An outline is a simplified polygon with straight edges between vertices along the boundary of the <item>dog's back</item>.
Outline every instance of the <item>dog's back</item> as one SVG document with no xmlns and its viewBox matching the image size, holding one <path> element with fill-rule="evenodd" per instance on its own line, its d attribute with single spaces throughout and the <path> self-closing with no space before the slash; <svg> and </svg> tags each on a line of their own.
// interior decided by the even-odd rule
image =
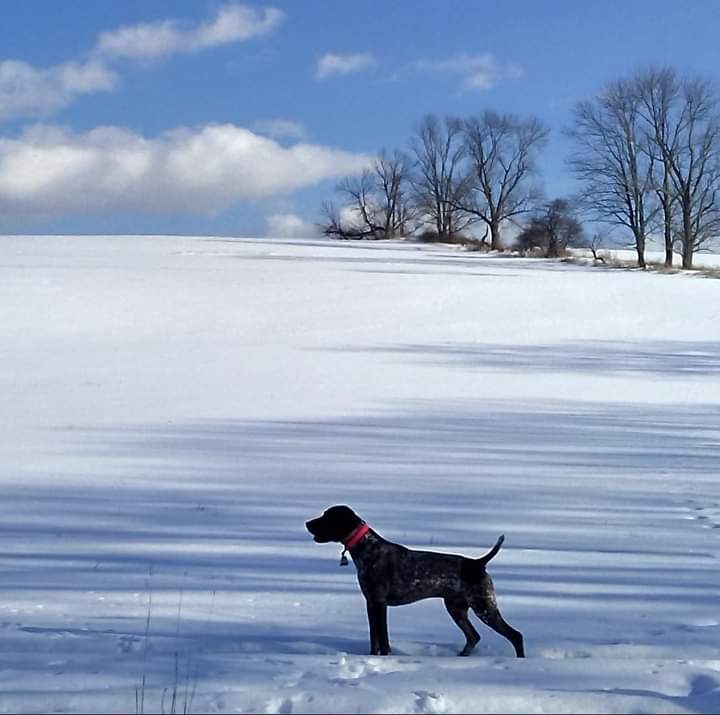
<svg viewBox="0 0 720 715">
<path fill-rule="evenodd" d="M 500 537 L 494 547 L 483 557 L 473 559 L 459 555 L 411 549 L 389 541 L 373 532 L 371 539 L 372 547 L 365 552 L 353 557 L 358 571 L 358 578 L 363 591 L 382 592 L 388 605 L 402 605 L 432 597 L 447 598 L 464 597 L 481 584 L 486 573 L 486 564 L 498 553 L 504 537 Z"/>
</svg>

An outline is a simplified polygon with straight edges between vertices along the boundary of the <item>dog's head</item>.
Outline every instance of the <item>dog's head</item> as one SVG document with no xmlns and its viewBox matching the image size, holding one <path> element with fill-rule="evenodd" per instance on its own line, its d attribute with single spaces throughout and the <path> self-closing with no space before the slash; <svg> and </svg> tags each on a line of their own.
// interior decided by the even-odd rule
<svg viewBox="0 0 720 715">
<path fill-rule="evenodd" d="M 319 517 L 306 522 L 306 528 L 313 535 L 314 541 L 318 543 L 341 542 L 364 522 L 349 506 L 337 505 L 329 508 Z"/>
</svg>

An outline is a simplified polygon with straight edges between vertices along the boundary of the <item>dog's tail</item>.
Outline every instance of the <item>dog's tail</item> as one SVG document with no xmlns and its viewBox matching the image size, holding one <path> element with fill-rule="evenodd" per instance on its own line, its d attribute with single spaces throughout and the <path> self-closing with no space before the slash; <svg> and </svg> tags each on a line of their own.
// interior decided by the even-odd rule
<svg viewBox="0 0 720 715">
<path fill-rule="evenodd" d="M 492 549 L 483 556 L 477 559 L 463 559 L 461 566 L 461 578 L 465 581 L 471 584 L 477 584 L 485 575 L 485 569 L 486 565 L 499 551 L 504 540 L 504 535 L 501 535 Z"/>
<path fill-rule="evenodd" d="M 496 543 L 488 553 L 483 556 L 473 561 L 479 567 L 484 568 L 486 564 L 496 556 L 500 549 L 504 541 L 505 536 L 501 534 Z"/>
</svg>

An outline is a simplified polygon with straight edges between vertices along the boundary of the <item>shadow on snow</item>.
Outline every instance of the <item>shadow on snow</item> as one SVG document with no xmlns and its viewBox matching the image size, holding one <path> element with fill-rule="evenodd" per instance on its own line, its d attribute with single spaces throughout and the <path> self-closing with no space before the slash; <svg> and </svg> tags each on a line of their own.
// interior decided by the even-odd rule
<svg viewBox="0 0 720 715">
<path fill-rule="evenodd" d="M 67 432 L 67 454 L 109 477 L 87 483 L 63 473 L 56 488 L 9 483 L 3 496 L 1 592 L 19 592 L 37 600 L 43 591 L 61 593 L 76 610 L 91 602 L 84 623 L 61 624 L 61 617 L 25 613 L 3 620 L 2 650 L 18 658 L 18 669 L 34 667 L 33 635 L 59 639 L 52 656 L 75 668 L 112 666 L 113 673 L 136 673 L 143 640 L 146 597 L 151 590 L 159 609 L 151 624 L 151 653 L 194 652 L 200 660 L 216 653 L 364 653 L 366 644 L 363 608 L 352 570 L 337 568 L 338 548 L 312 544 L 303 523 L 332 503 L 349 503 L 387 538 L 413 546 L 480 555 L 504 532 L 508 541 L 490 568 L 505 615 L 525 633 L 531 657 L 564 642 L 598 644 L 598 613 L 611 642 L 653 643 L 652 629 L 665 629 L 702 648 L 713 640 L 708 628 L 682 631 L 679 612 L 706 607 L 719 587 L 717 523 L 697 521 L 695 510 L 717 505 L 717 466 L 720 455 L 720 413 L 715 409 L 676 405 L 664 407 L 517 404 L 510 408 L 489 404 L 415 405 L 407 411 L 322 421 L 214 421 Z M 316 607 L 301 618 L 285 619 L 294 602 L 338 604 L 338 616 Z M 397 616 L 397 639 L 427 639 L 414 622 Z M 210 617 L 207 613 L 213 590 L 231 602 L 235 610 Z M 262 599 L 273 622 L 253 620 L 247 605 Z M 132 613 L 109 610 L 112 599 L 134 595 Z M 188 600 L 179 631 L 174 611 L 180 593 Z M 207 660 L 198 677 L 212 677 L 219 663 Z M 444 623 L 441 604 L 412 606 L 429 609 Z M 506 654 L 503 644 L 490 642 L 491 653 Z M 444 636 L 448 649 L 457 635 Z"/>
</svg>

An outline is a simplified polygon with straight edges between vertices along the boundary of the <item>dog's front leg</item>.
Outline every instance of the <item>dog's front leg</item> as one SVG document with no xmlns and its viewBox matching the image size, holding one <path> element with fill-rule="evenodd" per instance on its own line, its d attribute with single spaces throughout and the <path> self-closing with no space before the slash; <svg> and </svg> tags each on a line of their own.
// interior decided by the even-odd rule
<svg viewBox="0 0 720 715">
<path fill-rule="evenodd" d="M 370 641 L 370 649 L 371 655 L 380 655 L 380 639 L 379 641 L 376 613 L 376 606 L 370 601 L 366 601 L 367 613 L 369 627 Z"/>
<path fill-rule="evenodd" d="M 385 604 L 367 600 L 367 610 L 370 634 L 371 655 L 389 655 L 391 651 L 390 649 L 387 622 L 387 605 Z"/>
<path fill-rule="evenodd" d="M 391 651 L 389 640 L 387 617 L 388 608 L 386 604 L 377 605 L 378 622 L 380 646 L 380 655 L 389 655 Z"/>
</svg>

